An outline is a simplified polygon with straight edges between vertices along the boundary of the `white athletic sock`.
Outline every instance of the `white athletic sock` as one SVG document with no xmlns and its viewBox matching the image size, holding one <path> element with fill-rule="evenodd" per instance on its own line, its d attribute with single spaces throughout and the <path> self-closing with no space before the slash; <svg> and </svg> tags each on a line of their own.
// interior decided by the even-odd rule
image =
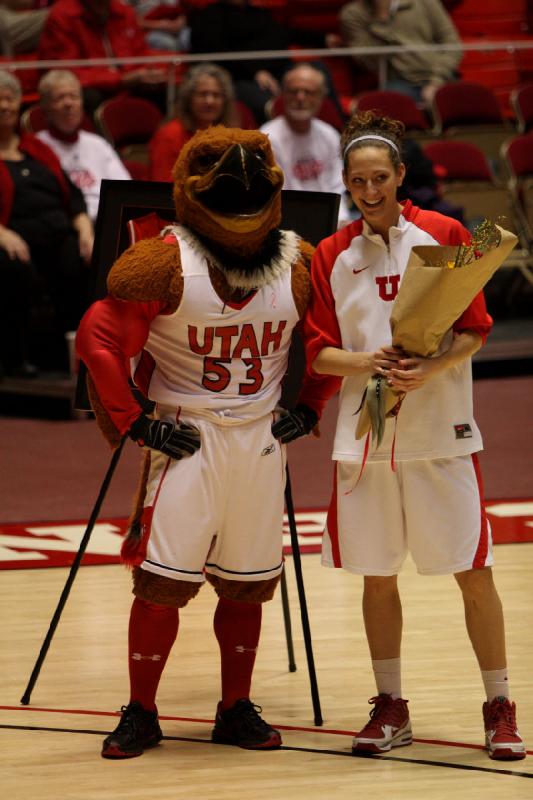
<svg viewBox="0 0 533 800">
<path fill-rule="evenodd" d="M 401 698 L 401 660 L 399 657 L 390 659 L 372 660 L 372 666 L 374 673 L 378 694 L 390 694 L 394 699 Z"/>
<path fill-rule="evenodd" d="M 508 698 L 509 698 L 509 688 L 507 668 L 494 670 L 481 670 L 482 677 L 487 697 L 489 703 L 496 697 L 502 696 Z"/>
</svg>

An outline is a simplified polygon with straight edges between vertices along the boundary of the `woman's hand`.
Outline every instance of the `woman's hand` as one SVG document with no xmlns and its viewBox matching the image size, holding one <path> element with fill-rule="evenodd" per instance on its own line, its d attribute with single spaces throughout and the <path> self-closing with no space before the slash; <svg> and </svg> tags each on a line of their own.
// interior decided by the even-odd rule
<svg viewBox="0 0 533 800">
<path fill-rule="evenodd" d="M 405 357 L 405 353 L 399 348 L 387 345 L 370 354 L 370 369 L 371 373 L 383 376 L 389 378 L 392 368 L 397 367 L 403 357 Z"/>
<path fill-rule="evenodd" d="M 456 365 L 473 355 L 482 346 L 482 338 L 477 332 L 467 330 L 454 333 L 449 348 L 439 355 L 428 358 L 413 356 L 399 358 L 397 365 L 391 368 L 388 377 L 388 384 L 398 391 L 407 393 L 423 386 L 435 375 Z"/>
<path fill-rule="evenodd" d="M 6 251 L 11 260 L 15 260 L 17 259 L 27 264 L 31 259 L 31 255 L 29 247 L 25 240 L 18 234 L 14 231 L 8 228 L 0 227 L 0 247 Z"/>
<path fill-rule="evenodd" d="M 333 347 L 325 347 L 318 354 L 312 364 L 313 370 L 319 374 L 324 374 L 342 377 L 364 374 L 372 375 L 377 374 L 388 378 L 392 367 L 397 365 L 400 358 L 405 357 L 405 353 L 401 349 L 388 345 L 384 345 L 379 350 L 372 352 L 354 352 Z"/>
<path fill-rule="evenodd" d="M 407 393 L 421 387 L 433 376 L 445 368 L 443 363 L 440 362 L 440 357 L 427 358 L 417 357 L 399 358 L 397 365 L 390 369 L 388 377 L 388 382 L 390 386 L 399 391 Z"/>
</svg>

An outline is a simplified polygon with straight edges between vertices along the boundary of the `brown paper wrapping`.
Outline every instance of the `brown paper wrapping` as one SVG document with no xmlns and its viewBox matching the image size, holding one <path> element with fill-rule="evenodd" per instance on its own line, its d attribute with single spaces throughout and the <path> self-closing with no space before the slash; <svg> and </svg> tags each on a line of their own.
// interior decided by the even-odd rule
<svg viewBox="0 0 533 800">
<path fill-rule="evenodd" d="M 408 263 L 400 285 L 398 294 L 393 304 L 390 321 L 393 345 L 401 348 L 410 354 L 427 357 L 436 352 L 443 337 L 479 293 L 516 245 L 517 237 L 512 233 L 496 225 L 501 237 L 498 245 L 470 263 L 458 268 L 450 268 L 441 265 L 448 262 L 454 263 L 458 252 L 458 246 L 416 246 L 412 248 Z M 356 430 L 356 439 L 362 438 L 371 428 L 371 421 L 366 398 L 360 413 Z M 384 396 L 384 412 L 389 415 L 401 396 L 382 380 L 381 386 Z M 375 378 L 370 378 L 367 388 L 370 392 L 375 385 Z"/>
</svg>

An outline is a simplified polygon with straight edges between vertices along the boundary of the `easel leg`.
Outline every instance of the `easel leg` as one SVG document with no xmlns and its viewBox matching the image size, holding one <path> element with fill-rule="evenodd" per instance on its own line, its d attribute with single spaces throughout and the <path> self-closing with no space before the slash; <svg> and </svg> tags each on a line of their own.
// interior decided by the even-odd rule
<svg viewBox="0 0 533 800">
<path fill-rule="evenodd" d="M 281 574 L 281 583 L 280 581 L 282 603 L 284 623 L 288 655 L 288 666 L 289 672 L 295 672 L 297 668 L 295 663 L 291 621 L 289 602 L 286 578 L 285 565 Z"/>
<path fill-rule="evenodd" d="M 303 633 L 307 659 L 315 725 L 319 726 L 323 724 L 315 669 L 311 635 L 301 562 L 291 489 L 289 470 L 287 464 L 286 471 L 286 478 L 285 499 L 291 538 L 291 543 L 296 577 Z"/>
<path fill-rule="evenodd" d="M 65 605 L 95 524 L 114 472 L 120 458 L 124 442 L 124 438 L 118 448 L 114 451 L 107 471 L 103 481 L 96 501 L 75 558 L 71 566 L 69 574 L 50 624 L 27 686 L 25 691 L 20 701 L 22 705 L 28 705 L 32 691 L 37 680 Z"/>
</svg>

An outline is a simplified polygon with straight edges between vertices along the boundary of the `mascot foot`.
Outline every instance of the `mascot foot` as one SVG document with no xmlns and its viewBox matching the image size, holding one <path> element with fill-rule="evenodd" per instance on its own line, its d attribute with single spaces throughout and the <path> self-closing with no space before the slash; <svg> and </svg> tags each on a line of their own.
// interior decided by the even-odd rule
<svg viewBox="0 0 533 800">
<path fill-rule="evenodd" d="M 229 709 L 223 711 L 221 702 L 218 704 L 215 723 L 212 733 L 212 742 L 217 743 L 234 745 L 247 749 L 276 749 L 282 744 L 280 733 L 263 720 L 259 714 L 261 707 L 255 705 L 248 699 L 240 699 Z"/>
<path fill-rule="evenodd" d="M 121 708 L 122 716 L 117 728 L 103 741 L 102 756 L 106 758 L 122 759 L 136 757 L 142 755 L 144 750 L 155 746 L 159 743 L 163 735 L 158 722 L 157 711 L 152 712 L 145 710 L 141 704 L 135 701 Z"/>
</svg>

